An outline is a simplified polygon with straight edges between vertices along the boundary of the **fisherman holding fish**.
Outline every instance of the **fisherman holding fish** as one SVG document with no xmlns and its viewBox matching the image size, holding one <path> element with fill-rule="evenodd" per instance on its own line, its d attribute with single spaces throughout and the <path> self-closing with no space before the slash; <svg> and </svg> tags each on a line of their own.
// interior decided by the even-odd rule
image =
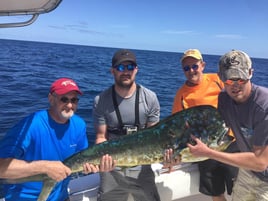
<svg viewBox="0 0 268 201">
<path fill-rule="evenodd" d="M 195 145 L 187 144 L 192 154 L 196 156 L 207 157 L 228 164 L 239 167 L 238 175 L 233 188 L 232 201 L 268 201 L 268 136 L 268 88 L 253 84 L 251 80 L 253 73 L 252 62 L 250 58 L 245 52 L 238 50 L 232 50 L 221 57 L 219 61 L 219 77 L 224 82 L 225 90 L 220 93 L 218 99 L 218 107 L 219 111 L 226 123 L 233 131 L 236 138 L 237 144 L 241 152 L 237 153 L 229 153 L 216 151 L 208 147 L 200 140 L 193 136 L 197 144 Z"/>
<path fill-rule="evenodd" d="M 141 129 L 152 126 L 159 121 L 160 113 L 160 106 L 156 94 L 143 86 L 136 84 L 135 79 L 138 69 L 135 53 L 129 50 L 121 49 L 121 50 L 116 51 L 112 59 L 112 66 L 110 70 L 114 78 L 114 85 L 113 85 L 104 91 L 95 98 L 93 110 L 94 121 L 94 125 L 96 132 L 96 144 L 112 139 L 119 138 L 125 135 L 131 134 Z M 135 200 L 150 201 L 161 201 L 156 187 L 154 173 L 152 170 L 150 165 L 143 165 L 139 171 L 137 167 L 131 169 L 117 170 L 100 174 L 101 178 L 101 182 L 98 197 L 98 201 L 127 201 L 130 193 Z M 138 172 L 137 176 L 131 175 L 131 172 Z"/>
<path fill-rule="evenodd" d="M 78 106 L 79 99 L 78 95 L 83 95 L 78 86 L 72 79 L 66 78 L 61 78 L 52 83 L 48 96 L 50 106 L 48 110 L 41 110 L 30 115 L 22 120 L 10 130 L 0 142 L 0 178 L 9 179 L 15 179 L 27 177 L 40 174 L 44 174 L 58 182 L 53 190 L 47 200 L 56 201 L 65 201 L 69 200 L 67 190 L 71 172 L 70 168 L 64 165 L 62 161 L 76 153 L 88 147 L 88 141 L 86 133 L 86 124 L 79 116 L 75 114 Z M 25 183 L 5 185 L 5 201 L 24 201 L 37 200 L 42 188 L 42 182 L 29 182 Z M 87 163 L 83 165 L 84 173 L 93 173 L 101 171 L 111 171 L 114 167 L 114 162 L 109 155 L 104 155 L 100 160 L 100 166 Z"/>
<path fill-rule="evenodd" d="M 217 107 L 218 101 L 218 95 L 225 86 L 216 73 L 202 73 L 205 69 L 206 63 L 203 59 L 202 55 L 198 49 L 190 49 L 185 51 L 180 60 L 181 61 L 182 69 L 186 78 L 185 83 L 178 90 L 174 99 L 172 111 L 173 114 L 188 108 L 200 105 L 209 105 Z M 211 196 L 213 201 L 227 201 L 224 195 L 226 187 L 228 195 L 232 194 L 233 181 L 237 174 L 237 168 L 214 160 L 204 160 L 206 161 L 199 162 L 198 165 L 200 173 L 200 177 L 199 190 L 203 194 Z M 229 152 L 233 152 L 238 151 L 235 141 L 225 151 Z"/>
</svg>

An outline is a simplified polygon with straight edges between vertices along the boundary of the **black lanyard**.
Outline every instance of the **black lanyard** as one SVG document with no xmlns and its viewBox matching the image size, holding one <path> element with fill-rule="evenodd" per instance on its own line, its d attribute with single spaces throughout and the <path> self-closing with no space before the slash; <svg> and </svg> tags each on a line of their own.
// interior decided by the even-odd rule
<svg viewBox="0 0 268 201">
<path fill-rule="evenodd" d="M 124 125 L 122 121 L 121 115 L 120 113 L 118 104 L 116 98 L 115 86 L 113 84 L 112 89 L 112 94 L 113 102 L 117 117 L 118 118 L 119 128 L 122 128 Z M 135 126 L 140 127 L 139 112 L 139 91 L 140 87 L 139 85 L 135 85 L 137 86 L 136 89 L 135 107 Z"/>
</svg>

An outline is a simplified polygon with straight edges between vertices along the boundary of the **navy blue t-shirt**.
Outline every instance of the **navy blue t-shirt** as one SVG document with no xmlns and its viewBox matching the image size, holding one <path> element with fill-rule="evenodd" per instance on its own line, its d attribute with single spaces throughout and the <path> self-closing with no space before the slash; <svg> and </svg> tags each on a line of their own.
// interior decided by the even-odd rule
<svg viewBox="0 0 268 201">
<path fill-rule="evenodd" d="M 268 144 L 268 89 L 264 87 L 259 86 L 252 84 L 252 89 L 251 94 L 249 98 L 246 102 L 237 104 L 234 100 L 230 98 L 226 91 L 221 92 L 219 95 L 218 108 L 221 114 L 225 120 L 228 126 L 232 129 L 237 140 L 236 141 L 240 151 L 245 152 L 252 152 L 253 146 L 267 146 Z M 260 172 L 252 172 L 262 180 L 268 182 L 268 168 L 266 171 Z"/>
</svg>

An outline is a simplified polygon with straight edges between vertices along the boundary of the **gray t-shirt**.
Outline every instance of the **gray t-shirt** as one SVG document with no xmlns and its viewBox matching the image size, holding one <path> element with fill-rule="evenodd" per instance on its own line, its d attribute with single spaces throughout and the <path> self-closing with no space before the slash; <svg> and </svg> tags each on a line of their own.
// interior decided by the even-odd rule
<svg viewBox="0 0 268 201">
<path fill-rule="evenodd" d="M 219 95 L 218 108 L 224 119 L 225 119 L 226 123 L 233 131 L 237 140 L 236 141 L 240 151 L 245 152 L 251 152 L 254 144 L 254 146 L 268 146 L 268 89 L 263 87 L 252 84 L 252 92 L 248 100 L 242 104 L 238 104 L 233 101 L 228 95 L 226 91 L 221 92 Z M 253 172 L 262 180 L 268 182 L 268 168 L 265 172 Z"/>
<path fill-rule="evenodd" d="M 112 86 L 95 97 L 94 101 L 93 112 L 94 125 L 96 126 L 103 125 L 108 125 L 108 130 L 119 129 L 120 126 L 118 120 L 113 102 L 112 93 Z M 139 114 L 140 128 L 144 128 L 148 122 L 152 123 L 154 122 L 158 122 L 160 117 L 160 105 L 156 94 L 152 91 L 140 85 L 139 94 Z M 131 97 L 127 98 L 123 98 L 116 94 L 116 98 L 118 105 L 123 125 L 135 125 L 135 106 L 136 92 Z M 112 133 L 108 133 L 110 139 L 116 137 Z"/>
</svg>

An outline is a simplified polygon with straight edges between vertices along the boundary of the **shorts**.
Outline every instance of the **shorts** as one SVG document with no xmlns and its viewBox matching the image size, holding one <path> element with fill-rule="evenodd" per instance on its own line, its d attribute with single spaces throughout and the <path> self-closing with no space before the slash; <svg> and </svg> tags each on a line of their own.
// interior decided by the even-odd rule
<svg viewBox="0 0 268 201">
<path fill-rule="evenodd" d="M 268 199 L 268 182 L 263 181 L 250 171 L 246 170 L 240 168 L 239 171 L 236 181 L 235 181 L 233 190 L 232 199 L 234 201 L 246 201 L 250 200 L 263 201 L 267 201 Z"/>
<path fill-rule="evenodd" d="M 127 201 L 131 197 L 136 201 L 160 201 L 160 196 L 159 196 L 155 182 L 155 176 L 152 170 L 150 165 L 142 166 L 141 170 L 136 177 L 130 174 L 125 175 L 122 171 L 116 171 L 116 170 L 109 172 L 104 172 L 100 173 L 101 183 L 99 191 L 97 201 Z"/>
<path fill-rule="evenodd" d="M 199 191 L 204 194 L 210 196 L 218 196 L 225 193 L 225 189 L 229 195 L 231 195 L 233 186 L 233 183 L 236 177 L 238 172 L 238 168 L 213 160 L 210 159 L 205 161 L 199 162 L 198 163 L 200 174 L 200 178 Z M 235 141 L 227 148 L 226 152 L 232 153 L 234 152 L 238 152 L 238 149 Z"/>
</svg>

